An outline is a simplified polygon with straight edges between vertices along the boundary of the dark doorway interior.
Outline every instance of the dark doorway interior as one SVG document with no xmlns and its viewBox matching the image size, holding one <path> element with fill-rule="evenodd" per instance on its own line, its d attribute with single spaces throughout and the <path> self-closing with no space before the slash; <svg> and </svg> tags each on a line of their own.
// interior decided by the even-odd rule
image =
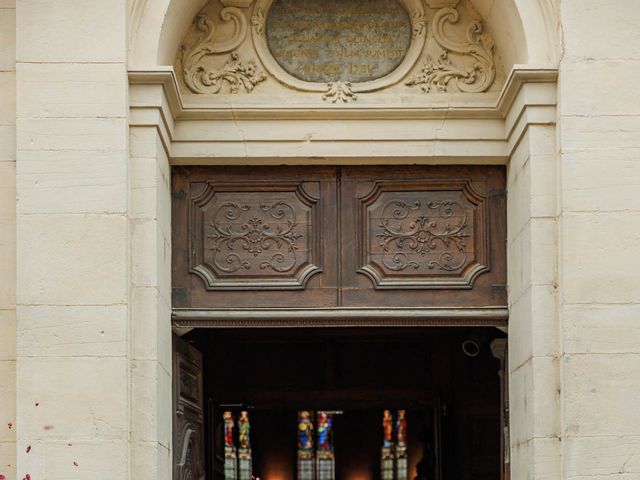
<svg viewBox="0 0 640 480">
<path fill-rule="evenodd" d="M 436 480 L 496 480 L 500 478 L 500 398 L 499 361 L 492 356 L 489 344 L 493 339 L 505 337 L 498 329 L 442 328 L 372 329 L 196 329 L 183 337 L 203 353 L 204 377 L 207 479 L 223 480 L 223 411 L 249 410 L 251 419 L 251 439 L 253 454 L 253 475 L 262 480 L 296 480 L 297 411 L 334 411 L 335 478 L 339 480 L 376 480 L 380 478 L 380 453 L 383 440 L 382 415 L 383 410 L 406 410 L 407 426 L 409 478 Z M 480 346 L 479 355 L 472 357 L 463 352 L 462 345 L 469 338 Z"/>
</svg>

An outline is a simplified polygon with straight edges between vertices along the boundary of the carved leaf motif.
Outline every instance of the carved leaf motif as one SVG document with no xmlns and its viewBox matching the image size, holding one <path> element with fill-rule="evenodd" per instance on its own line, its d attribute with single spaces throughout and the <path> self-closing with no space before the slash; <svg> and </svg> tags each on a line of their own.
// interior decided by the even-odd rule
<svg viewBox="0 0 640 480">
<path fill-rule="evenodd" d="M 327 91 L 322 97 L 323 100 L 328 101 L 335 103 L 339 101 L 346 103 L 357 100 L 357 95 L 353 93 L 351 82 L 336 81 L 327 84 Z"/>
<path fill-rule="evenodd" d="M 423 67 L 418 74 L 406 82 L 406 86 L 419 86 L 423 92 L 428 93 L 435 89 L 441 92 L 446 92 L 451 84 L 455 84 L 460 91 L 468 93 L 479 93 L 488 90 L 495 79 L 496 72 L 494 60 L 494 45 L 492 40 L 487 34 L 483 33 L 483 26 L 481 20 L 475 20 L 468 25 L 466 41 L 460 41 L 447 37 L 444 28 L 445 23 L 457 23 L 460 18 L 459 12 L 453 8 L 443 8 L 436 13 L 433 22 L 433 31 L 435 40 L 443 50 L 439 58 L 435 61 L 430 57 L 423 63 Z M 450 52 L 474 59 L 472 65 L 465 68 L 454 65 L 449 56 Z"/>
<path fill-rule="evenodd" d="M 237 53 L 232 53 L 229 59 L 223 67 L 219 70 L 208 70 L 202 66 L 198 66 L 190 73 L 185 71 L 185 80 L 192 90 L 197 93 L 207 93 L 216 94 L 220 93 L 225 85 L 229 87 L 229 93 L 236 94 L 243 90 L 247 93 L 251 93 L 256 85 L 266 79 L 265 73 L 259 70 L 254 60 L 251 60 L 245 64 L 241 62 Z"/>
<path fill-rule="evenodd" d="M 265 17 L 264 12 L 262 8 L 257 8 L 252 17 L 251 18 L 251 23 L 253 28 L 257 35 L 264 37 L 265 33 L 264 31 L 265 21 Z"/>
<path fill-rule="evenodd" d="M 412 15 L 413 24 L 412 35 L 414 39 L 421 35 L 425 32 L 427 24 L 427 20 L 425 14 L 423 10 L 415 10 Z"/>
</svg>

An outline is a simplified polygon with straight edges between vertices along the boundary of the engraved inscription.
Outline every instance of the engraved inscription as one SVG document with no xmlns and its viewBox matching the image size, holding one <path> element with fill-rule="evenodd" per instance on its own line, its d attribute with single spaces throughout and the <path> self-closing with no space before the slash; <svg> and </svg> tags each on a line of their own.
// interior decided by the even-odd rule
<svg viewBox="0 0 640 480">
<path fill-rule="evenodd" d="M 296 78 L 310 82 L 365 82 L 383 77 L 399 66 L 409 49 L 413 32 L 411 19 L 406 9 L 396 0 L 274 0 L 267 17 L 266 28 L 267 43 L 273 56 L 283 69 Z"/>
</svg>

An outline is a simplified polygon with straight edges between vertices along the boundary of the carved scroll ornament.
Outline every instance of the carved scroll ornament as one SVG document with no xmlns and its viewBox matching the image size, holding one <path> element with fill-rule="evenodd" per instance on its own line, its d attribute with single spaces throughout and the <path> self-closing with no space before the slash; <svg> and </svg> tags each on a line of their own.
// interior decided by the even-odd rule
<svg viewBox="0 0 640 480">
<path fill-rule="evenodd" d="M 458 41 L 447 36 L 444 30 L 445 23 L 457 23 L 460 19 L 460 13 L 454 8 L 442 8 L 436 14 L 433 20 L 433 36 L 443 51 L 437 60 L 427 57 L 420 72 L 405 84 L 409 86 L 419 86 L 423 92 L 428 93 L 434 89 L 441 92 L 447 92 L 452 83 L 461 91 L 468 93 L 479 93 L 488 90 L 495 80 L 496 72 L 494 60 L 494 44 L 492 39 L 483 31 L 484 27 L 479 19 L 472 22 L 467 29 L 467 41 Z M 473 58 L 473 65 L 466 67 L 455 66 L 450 59 L 449 53 L 459 54 Z"/>
<path fill-rule="evenodd" d="M 281 200 L 272 204 L 260 204 L 260 210 L 275 220 L 283 221 L 284 225 L 277 223 L 272 225 L 265 219 L 252 216 L 235 231 L 230 221 L 238 220 L 243 212 L 249 212 L 251 207 L 234 203 L 226 203 L 219 207 L 210 226 L 213 231 L 209 237 L 213 243 L 210 248 L 213 252 L 215 266 L 224 272 L 231 273 L 241 269 L 249 270 L 252 266 L 247 256 L 242 256 L 235 252 L 246 251 L 255 258 L 272 247 L 279 250 L 268 260 L 259 263 L 259 269 L 270 269 L 279 273 L 288 272 L 297 265 L 296 251 L 298 247 L 295 242 L 303 236 L 295 230 L 297 225 L 295 208 Z"/>
<path fill-rule="evenodd" d="M 308 193 L 302 183 L 277 182 L 267 187 L 261 184 L 253 185 L 207 184 L 202 192 L 195 194 L 193 206 L 193 230 L 203 233 L 201 238 L 193 239 L 195 252 L 192 261 L 192 271 L 203 279 L 207 289 L 303 289 L 308 279 L 321 271 L 319 264 L 319 237 L 317 197 Z"/>
<path fill-rule="evenodd" d="M 208 57 L 230 52 L 239 47 L 246 37 L 248 29 L 248 24 L 245 14 L 235 6 L 227 6 L 221 10 L 220 17 L 223 23 L 231 23 L 233 27 L 233 34 L 228 38 L 221 41 L 214 39 L 216 29 L 214 21 L 202 12 L 194 19 L 194 28 L 198 33 L 196 39 L 190 44 L 182 45 L 181 54 L 183 79 L 188 88 L 195 93 L 205 93 L 216 94 L 220 93 L 225 85 L 229 87 L 229 93 L 236 94 L 243 90 L 247 93 L 251 92 L 256 85 L 266 79 L 265 74 L 259 70 L 254 60 L 243 63 L 236 52 L 232 53 L 230 58 L 222 68 L 218 69 L 209 68 L 206 61 Z"/>
<path fill-rule="evenodd" d="M 358 272 L 367 276 L 373 281 L 375 289 L 400 288 L 470 288 L 475 278 L 488 269 L 486 209 L 486 196 L 478 192 L 470 182 L 456 180 L 439 184 L 427 182 L 412 184 L 377 182 L 372 191 L 361 198 L 360 229 L 362 235 L 360 247 L 360 265 Z"/>
<path fill-rule="evenodd" d="M 396 85 L 418 87 L 424 93 L 457 91 L 467 93 L 485 93 L 495 81 L 496 71 L 493 40 L 484 30 L 483 22 L 471 6 L 471 19 L 461 22 L 460 0 L 433 0 L 428 7 L 442 6 L 433 14 L 426 10 L 421 0 L 398 0 L 408 15 L 410 43 L 403 55 L 402 61 L 388 73 L 378 78 L 374 73 L 374 60 L 365 58 L 368 51 L 374 51 L 370 45 L 358 43 L 359 36 L 353 33 L 354 43 L 321 50 L 324 54 L 339 51 L 337 65 L 349 64 L 349 73 L 355 80 L 338 72 L 323 72 L 321 57 L 310 56 L 308 68 L 314 73 L 293 74 L 281 65 L 282 59 L 301 57 L 300 47 L 294 45 L 294 37 L 316 39 L 322 33 L 307 30 L 295 37 L 285 35 L 284 46 L 290 40 L 294 48 L 285 49 L 282 45 L 272 51 L 272 39 L 267 38 L 273 29 L 268 29 L 269 12 L 275 0 L 257 0 L 252 8 L 252 0 L 219 0 L 222 5 L 219 15 L 209 16 L 204 9 L 194 19 L 190 40 L 182 46 L 180 59 L 183 79 L 188 89 L 197 94 L 228 94 L 249 93 L 270 74 L 282 85 L 301 92 L 318 93 L 323 101 L 339 104 L 356 101 L 360 93 L 382 91 Z M 246 52 L 248 34 L 252 39 L 257 59 L 242 59 L 239 52 Z M 464 32 L 461 39 L 453 32 L 445 29 L 458 24 Z M 231 54 L 226 63 L 220 55 Z M 428 37 L 428 24 L 434 34 Z M 295 22 L 311 21 L 303 17 Z M 231 32 L 221 39 L 223 31 Z M 324 73 L 318 77 L 316 70 Z M 465 30 L 463 23 L 468 23 Z"/>
<path fill-rule="evenodd" d="M 401 222 L 393 224 L 392 220 L 399 221 L 406 219 L 411 211 L 421 209 L 421 201 L 410 203 L 401 200 L 397 200 L 389 203 L 387 207 L 394 206 L 391 218 L 382 218 L 379 225 L 383 232 L 377 234 L 384 252 L 390 254 L 390 259 L 383 260 L 385 267 L 394 271 L 401 271 L 408 268 L 418 269 L 421 265 L 415 261 L 409 261 L 409 257 L 403 250 L 412 251 L 419 254 L 423 258 L 433 251 L 439 253 L 437 258 L 427 261 L 427 268 L 449 271 L 455 271 L 461 268 L 467 261 L 466 244 L 467 238 L 471 236 L 468 229 L 468 220 L 463 208 L 455 202 L 451 201 L 429 202 L 425 205 L 427 211 L 436 211 L 434 216 L 424 213 L 415 219 L 405 224 Z M 458 219 L 455 225 L 451 225 L 448 221 L 457 209 L 462 212 L 462 216 Z"/>
</svg>

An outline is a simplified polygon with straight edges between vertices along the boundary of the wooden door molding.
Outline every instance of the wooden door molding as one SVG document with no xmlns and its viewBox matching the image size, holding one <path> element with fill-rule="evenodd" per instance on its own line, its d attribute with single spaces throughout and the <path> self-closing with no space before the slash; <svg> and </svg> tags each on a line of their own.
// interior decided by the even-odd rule
<svg viewBox="0 0 640 480">
<path fill-rule="evenodd" d="M 506 211 L 504 167 L 444 166 L 406 166 L 402 167 L 342 167 L 341 172 L 341 197 L 342 265 L 341 300 L 344 307 L 418 308 L 487 307 L 506 306 Z"/>
<path fill-rule="evenodd" d="M 172 176 L 173 212 L 173 305 L 177 308 L 271 308 L 285 305 L 317 308 L 334 306 L 336 302 L 337 257 L 327 253 L 335 249 L 337 239 L 335 167 L 315 167 L 311 169 L 295 167 L 257 168 L 228 167 L 222 168 L 175 168 Z"/>
<path fill-rule="evenodd" d="M 448 166 L 353 166 L 345 167 L 311 166 L 307 167 L 175 167 L 172 176 L 173 214 L 173 292 L 174 324 L 184 326 L 368 325 L 442 325 L 447 324 L 504 325 L 506 318 L 506 208 L 504 167 Z"/>
<path fill-rule="evenodd" d="M 370 192 L 361 197 L 357 197 L 357 228 L 359 267 L 356 271 L 370 277 L 376 289 L 417 289 L 472 288 L 474 279 L 490 269 L 488 254 L 489 234 L 486 228 L 487 202 L 485 182 L 473 182 L 468 179 L 453 179 L 440 181 L 427 179 L 419 182 L 411 181 L 374 181 Z"/>
<path fill-rule="evenodd" d="M 263 181 L 240 182 L 242 181 L 209 180 L 191 182 L 190 215 L 190 228 L 194 233 L 189 239 L 192 253 L 189 271 L 201 277 L 207 290 L 260 290 L 304 289 L 309 278 L 321 271 L 320 186 L 319 182 Z"/>
</svg>

